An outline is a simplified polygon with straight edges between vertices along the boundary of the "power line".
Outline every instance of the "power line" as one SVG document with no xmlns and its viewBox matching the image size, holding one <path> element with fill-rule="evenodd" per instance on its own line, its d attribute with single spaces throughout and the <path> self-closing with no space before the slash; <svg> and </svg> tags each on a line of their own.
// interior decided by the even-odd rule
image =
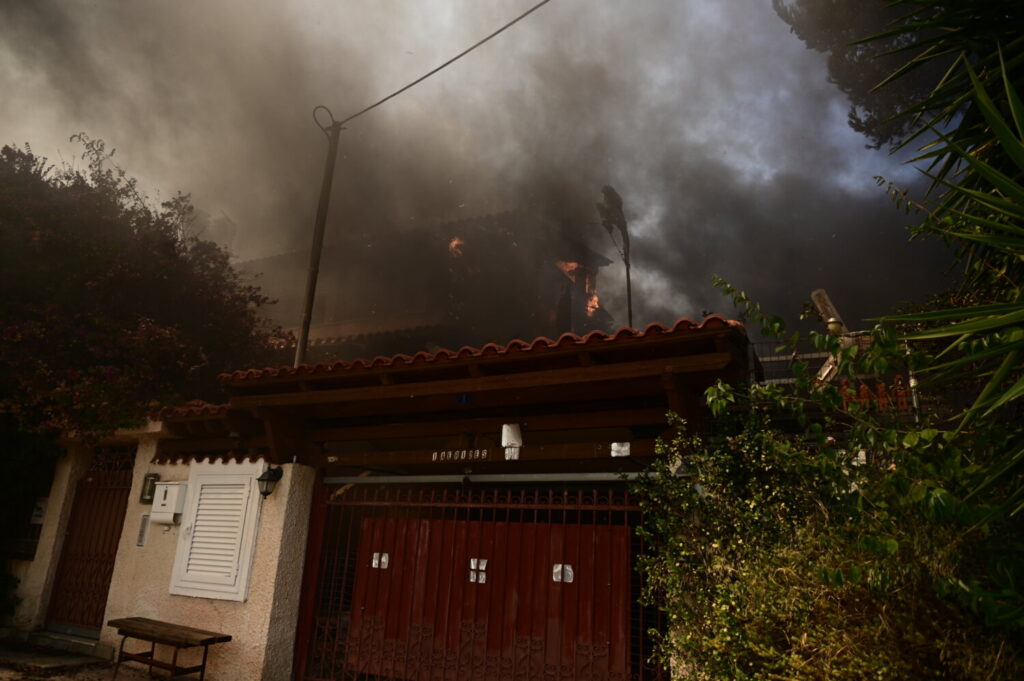
<svg viewBox="0 0 1024 681">
<path fill-rule="evenodd" d="M 447 67 L 514 25 L 552 0 L 543 0 L 457 55 L 408 84 L 380 100 L 340 121 L 335 121 L 329 109 L 321 105 L 313 109 L 313 120 L 327 136 L 329 146 L 315 223 L 306 287 L 302 321 L 296 348 L 294 366 L 298 367 L 305 362 L 306 349 L 311 322 L 329 202 L 340 132 L 345 124 L 383 104 Z M 322 108 L 331 120 L 329 125 L 321 124 L 316 115 Z"/>
<path fill-rule="evenodd" d="M 340 121 L 337 125 L 342 125 L 370 111 L 416 85 L 450 65 L 514 25 L 552 0 L 543 0 L 520 15 L 460 53 L 432 70 L 396 91 L 356 113 Z"/>
</svg>

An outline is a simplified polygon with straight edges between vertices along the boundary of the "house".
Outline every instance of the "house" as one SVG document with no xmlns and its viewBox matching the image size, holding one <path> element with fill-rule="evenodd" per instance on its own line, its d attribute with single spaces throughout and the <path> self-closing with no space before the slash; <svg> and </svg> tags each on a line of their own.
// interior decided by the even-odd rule
<svg viewBox="0 0 1024 681">
<path fill-rule="evenodd" d="M 634 531 L 640 512 L 627 483 L 655 454 L 655 440 L 666 432 L 666 410 L 679 412 L 698 428 L 708 424 L 701 393 L 715 381 L 739 382 L 748 377 L 747 340 L 742 325 L 712 315 L 702 321 L 546 338 L 328 364 L 240 371 L 222 377 L 231 399 L 221 406 L 198 403 L 163 411 L 159 421 L 94 451 L 74 449 L 58 465 L 35 560 L 21 569 L 23 602 L 15 621 L 20 628 L 47 628 L 90 638 L 109 651 L 120 642 L 110 618 L 141 616 L 226 632 L 234 639 L 210 650 L 209 677 L 221 681 L 248 679 L 662 679 L 661 671 L 649 666 L 649 630 L 660 626 L 657 610 L 636 603 L 642 579 L 633 562 L 644 546 Z M 263 497 L 257 479 L 269 470 L 282 472 L 279 483 Z"/>
<path fill-rule="evenodd" d="M 585 243 L 584 234 L 532 212 L 521 209 L 409 228 L 389 227 L 364 234 L 357 229 L 346 230 L 323 248 L 313 314 L 308 357 L 313 363 L 485 343 L 498 339 L 555 336 L 565 331 L 581 334 L 614 326 L 612 318 L 601 305 L 597 284 L 599 272 L 612 262 Z M 300 326 L 309 255 L 304 249 L 238 264 L 240 272 L 256 281 L 275 303 L 268 310 L 276 322 L 294 331 Z"/>
</svg>

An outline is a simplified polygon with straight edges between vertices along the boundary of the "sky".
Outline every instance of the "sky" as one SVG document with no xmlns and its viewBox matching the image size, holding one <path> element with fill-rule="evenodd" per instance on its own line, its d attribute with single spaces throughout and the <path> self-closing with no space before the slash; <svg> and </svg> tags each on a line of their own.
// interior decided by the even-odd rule
<svg viewBox="0 0 1024 681">
<path fill-rule="evenodd" d="M 829 80 L 824 55 L 807 49 L 772 11 L 770 0 L 555 0 L 456 64 L 351 124 L 342 134 L 326 241 L 346 231 L 365 235 L 381 229 L 417 229 L 448 220 L 529 205 L 567 212 L 590 244 L 618 258 L 592 207 L 607 183 L 623 197 L 632 235 L 635 325 L 715 311 L 732 316 L 732 307 L 710 284 L 714 273 L 747 291 L 768 310 L 793 319 L 812 290 L 824 287 L 852 325 L 949 285 L 949 256 L 938 244 L 907 243 L 907 221 L 873 179 L 878 175 L 906 186 L 919 181 L 917 172 L 847 127 L 847 101 Z M 416 78 L 531 6 L 535 0 L 37 0 L 0 3 L 0 143 L 26 145 L 55 163 L 81 164 L 81 147 L 68 138 L 81 131 L 117 149 L 115 158 L 156 202 L 184 191 L 207 215 L 231 219 L 235 232 L 208 230 L 242 261 L 308 247 L 326 148 L 310 112 L 322 103 L 341 119 Z M 603 304 L 623 324 L 626 318 L 622 266 L 605 267 L 599 283 Z"/>
</svg>

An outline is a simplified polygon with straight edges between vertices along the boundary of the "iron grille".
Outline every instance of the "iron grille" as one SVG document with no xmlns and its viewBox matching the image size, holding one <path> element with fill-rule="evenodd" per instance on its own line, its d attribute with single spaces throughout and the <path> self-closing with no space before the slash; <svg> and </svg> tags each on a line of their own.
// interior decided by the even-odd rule
<svg viewBox="0 0 1024 681">
<path fill-rule="evenodd" d="M 309 681 L 325 679 L 482 680 L 556 679 L 569 681 L 664 679 L 666 674 L 651 663 L 651 629 L 661 629 L 660 613 L 637 603 L 643 576 L 633 568 L 633 557 L 644 549 L 635 532 L 640 510 L 623 485 L 554 488 L 385 486 L 369 484 L 336 488 L 327 501 L 327 517 L 318 568 L 315 607 L 303 677 Z"/>
</svg>

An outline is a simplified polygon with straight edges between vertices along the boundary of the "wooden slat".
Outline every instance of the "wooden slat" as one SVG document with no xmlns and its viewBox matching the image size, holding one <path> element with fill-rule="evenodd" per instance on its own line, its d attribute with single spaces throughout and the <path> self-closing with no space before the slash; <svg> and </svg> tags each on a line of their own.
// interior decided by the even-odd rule
<svg viewBox="0 0 1024 681">
<path fill-rule="evenodd" d="M 733 360 L 732 353 L 722 352 L 685 357 L 669 358 L 617 364 L 530 372 L 465 379 L 443 380 L 385 386 L 371 386 L 280 394 L 235 396 L 230 400 L 233 408 L 255 408 L 271 406 L 298 406 L 329 403 L 420 397 L 438 395 L 533 388 L 605 381 L 612 381 L 649 376 L 660 376 L 666 373 L 686 373 L 716 371 L 726 368 Z"/>
<path fill-rule="evenodd" d="M 107 625 L 118 629 L 118 633 L 123 636 L 169 645 L 184 647 L 197 646 L 232 641 L 231 635 L 140 617 L 130 617 L 108 620 Z"/>
</svg>

